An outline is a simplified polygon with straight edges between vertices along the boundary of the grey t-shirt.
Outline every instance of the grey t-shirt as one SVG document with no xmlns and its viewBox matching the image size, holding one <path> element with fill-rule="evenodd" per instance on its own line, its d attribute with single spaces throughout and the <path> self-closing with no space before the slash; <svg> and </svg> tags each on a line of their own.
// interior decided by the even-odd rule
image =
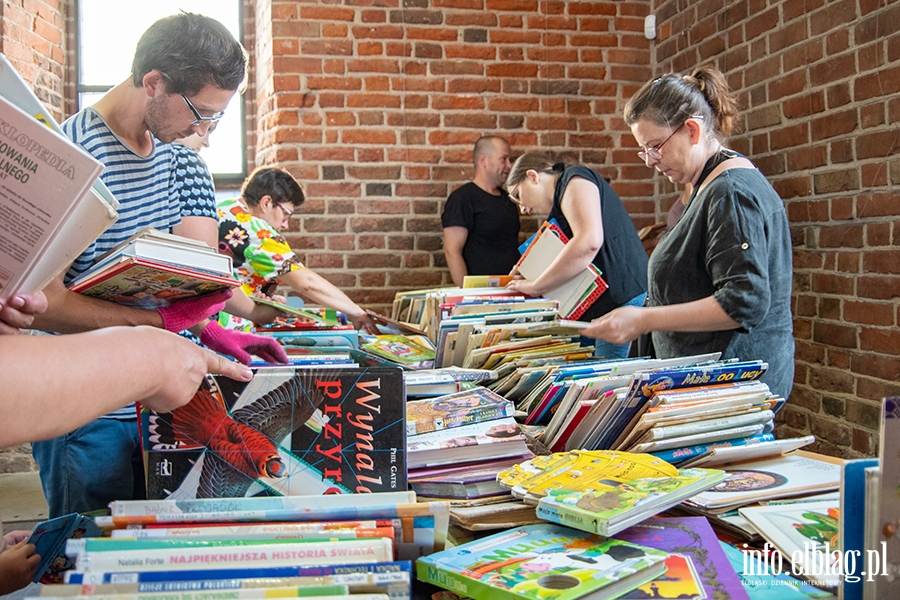
<svg viewBox="0 0 900 600">
<path fill-rule="evenodd" d="M 740 329 L 709 332 L 653 332 L 653 342 L 658 356 L 663 358 L 718 351 L 726 358 L 767 361 L 769 368 L 763 379 L 775 394 L 787 397 L 792 387 L 794 368 L 794 344 L 790 306 L 792 279 L 792 252 L 788 221 L 782 200 L 759 170 L 738 168 L 724 171 L 690 200 L 680 221 L 663 237 L 650 257 L 648 306 L 672 305 L 714 296 L 727 314 L 741 325 Z"/>
</svg>

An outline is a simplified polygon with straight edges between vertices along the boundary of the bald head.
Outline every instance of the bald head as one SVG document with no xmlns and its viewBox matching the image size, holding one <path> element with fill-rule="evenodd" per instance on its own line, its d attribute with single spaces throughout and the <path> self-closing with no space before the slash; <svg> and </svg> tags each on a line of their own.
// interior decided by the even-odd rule
<svg viewBox="0 0 900 600">
<path fill-rule="evenodd" d="M 479 187 L 492 194 L 499 194 L 511 168 L 510 157 L 510 145 L 504 138 L 497 136 L 486 136 L 481 138 L 476 142 L 473 153 L 473 160 L 475 167 L 475 176 L 474 181 Z"/>
</svg>

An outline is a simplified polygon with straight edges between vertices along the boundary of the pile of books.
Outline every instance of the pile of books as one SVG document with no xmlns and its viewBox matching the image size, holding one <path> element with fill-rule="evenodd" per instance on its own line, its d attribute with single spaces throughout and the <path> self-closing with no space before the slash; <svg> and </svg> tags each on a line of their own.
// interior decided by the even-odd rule
<svg viewBox="0 0 900 600">
<path fill-rule="evenodd" d="M 433 346 L 428 338 L 422 335 L 384 334 L 373 336 L 368 342 L 361 344 L 361 350 L 396 364 L 401 367 L 409 369 L 431 369 L 434 365 L 435 354 Z"/>
<path fill-rule="evenodd" d="M 200 241 L 146 228 L 99 257 L 91 267 L 68 284 L 69 289 L 81 294 L 116 303 L 151 309 L 188 297 L 204 295 L 241 285 L 233 276 L 231 258 Z"/>
</svg>

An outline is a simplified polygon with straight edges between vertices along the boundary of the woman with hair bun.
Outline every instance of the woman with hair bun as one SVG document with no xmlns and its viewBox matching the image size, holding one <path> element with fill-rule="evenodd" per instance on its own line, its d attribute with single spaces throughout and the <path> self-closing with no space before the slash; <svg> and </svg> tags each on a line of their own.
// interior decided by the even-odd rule
<svg viewBox="0 0 900 600">
<path fill-rule="evenodd" d="M 587 322 L 621 306 L 641 306 L 646 298 L 647 256 L 632 221 L 620 199 L 603 177 L 587 167 L 558 162 L 541 153 L 526 153 L 516 160 L 509 173 L 506 184 L 511 200 L 519 205 L 523 214 L 548 214 L 548 219 L 555 219 L 569 240 L 565 247 L 550 266 L 536 280 L 515 279 L 507 287 L 532 296 L 538 296 L 576 276 L 592 263 L 598 268 L 609 287 L 579 319 Z M 613 343 L 595 340 L 595 356 L 606 358 L 623 358 L 627 356 L 631 340 Z"/>
<path fill-rule="evenodd" d="M 624 117 L 640 147 L 639 157 L 675 184 L 691 184 L 693 189 L 680 221 L 663 236 L 650 258 L 647 308 L 622 308 L 594 321 L 584 334 L 620 344 L 650 331 L 657 356 L 662 358 L 720 351 L 724 359 L 765 360 L 770 367 L 763 377 L 774 394 L 787 398 L 792 387 L 794 346 L 791 311 L 792 253 L 788 222 L 783 202 L 766 178 L 749 160 L 723 145 L 738 123 L 738 106 L 721 72 L 705 65 L 688 76 L 666 75 L 644 85 L 625 106 Z"/>
</svg>

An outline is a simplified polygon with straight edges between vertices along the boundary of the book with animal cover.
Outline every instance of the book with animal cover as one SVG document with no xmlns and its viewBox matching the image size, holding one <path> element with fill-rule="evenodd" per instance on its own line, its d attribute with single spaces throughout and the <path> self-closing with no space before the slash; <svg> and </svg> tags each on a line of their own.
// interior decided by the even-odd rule
<svg viewBox="0 0 900 600">
<path fill-rule="evenodd" d="M 839 489 L 842 459 L 797 450 L 784 456 L 732 464 L 724 467 L 729 476 L 718 485 L 689 499 L 689 504 L 708 511 L 718 512 L 763 501 L 796 496 Z"/>
<path fill-rule="evenodd" d="M 214 564 L 219 567 L 258 566 L 289 566 L 383 562 L 393 560 L 393 550 L 391 540 L 384 538 L 366 538 L 362 539 L 321 540 L 280 540 L 285 543 L 248 543 L 241 544 L 159 548 L 106 551 L 84 551 L 76 554 L 76 571 L 82 572 L 95 571 L 108 572 L 142 570 L 169 570 L 190 569 L 203 564 Z M 132 540 L 134 544 L 150 542 L 146 540 L 140 542 Z"/>
<path fill-rule="evenodd" d="M 411 368 L 432 368 L 435 357 L 434 350 L 415 341 L 406 335 L 394 334 L 390 335 L 378 335 L 373 341 L 360 345 L 361 349 L 386 359 Z"/>
<path fill-rule="evenodd" d="M 41 557 L 32 580 L 34 583 L 51 584 L 62 583 L 65 571 L 74 567 L 74 561 L 67 556 L 65 550 L 67 540 L 101 536 L 102 532 L 89 517 L 75 513 L 48 520 L 38 524 L 31 533 L 27 542 L 35 545 L 35 553 Z"/>
<path fill-rule="evenodd" d="M 289 585 L 349 585 L 352 592 L 374 585 L 384 585 L 391 589 L 401 590 L 405 587 L 408 595 L 411 579 L 411 564 L 409 560 L 366 563 L 334 564 L 322 564 L 310 566 L 252 566 L 248 565 L 231 568 L 211 567 L 204 565 L 191 569 L 161 570 L 138 570 L 111 572 L 72 572 L 67 575 L 67 583 L 71 586 L 132 585 L 140 592 L 174 592 L 193 589 L 197 590 L 240 589 L 247 587 L 265 587 L 271 583 L 283 583 Z M 85 589 L 89 596 L 92 590 Z"/>
<path fill-rule="evenodd" d="M 665 573 L 667 553 L 621 540 L 606 538 L 551 524 L 536 524 L 507 531 L 467 543 L 419 560 L 417 564 L 417 579 L 454 591 L 459 595 L 477 600 L 530 599 L 552 598 L 556 600 L 615 598 Z"/>
<path fill-rule="evenodd" d="M 60 257 L 48 255 L 47 251 L 55 238 L 66 233 L 63 228 L 79 204 L 92 201 L 89 190 L 102 171 L 102 164 L 81 148 L 0 95 L 0 202 L 0 212 L 3 216 L 0 230 L 0 298 L 6 298 L 18 292 L 33 293 L 41 289 L 24 289 L 22 285 L 41 261 L 51 261 L 56 266 L 49 270 L 58 274 L 69 265 L 58 262 Z"/>
<path fill-rule="evenodd" d="M 818 586 L 836 588 L 840 582 L 843 568 L 841 562 L 839 532 L 840 512 L 838 499 L 824 502 L 752 506 L 739 509 L 740 514 L 770 543 L 776 548 L 787 571 L 787 565 L 792 563 L 791 573 L 814 579 Z"/>
<path fill-rule="evenodd" d="M 33 255 L 26 272 L 23 262 L 18 262 L 16 268 L 25 271 L 24 275 L 16 275 L 18 291 L 29 293 L 41 290 L 50 281 L 61 273 L 118 218 L 118 203 L 100 179 L 95 177 L 88 189 L 74 205 L 66 218 L 61 220 L 56 235 L 49 236 L 45 224 L 39 224 L 43 231 L 36 229 L 30 233 L 38 236 L 40 240 L 31 239 L 28 245 Z M 93 161 L 81 148 L 71 143 L 41 102 L 4 55 L 0 54 L 0 98 L 13 105 L 42 125 L 60 136 L 56 141 L 74 148 Z M 54 203 L 51 228 L 58 222 L 60 209 L 65 208 L 61 198 L 50 196 L 36 200 L 39 204 Z M 15 293 L 12 287 L 12 271 L 6 271 L 0 277 L 0 299 Z M 18 231 L 8 229 L 1 235 L 5 237 L 11 235 L 21 245 L 25 228 Z M 34 242 L 47 239 L 47 244 L 36 257 Z M 9 174 L 7 180 L 10 190 L 22 183 Z M 4 110 L 4 121 L 13 118 L 13 112 Z M 22 260 L 22 254 L 11 254 L 11 258 Z M 34 187 L 34 182 L 25 182 L 28 187 Z M 4 223 L 12 221 L 4 217 Z M 15 211 L 18 216 L 21 207 Z M 13 142 L 12 148 L 19 147 Z M 64 166 L 60 163 L 53 168 Z M 18 164 L 13 160 L 10 165 Z"/>
<path fill-rule="evenodd" d="M 168 263 L 153 261 L 138 257 L 124 255 L 113 261 L 105 263 L 98 268 L 91 267 L 67 285 L 70 290 L 88 296 L 115 303 L 150 309 L 168 305 L 173 302 L 185 298 L 210 294 L 225 289 L 239 287 L 241 283 L 232 277 L 219 275 L 211 272 L 186 268 Z"/>
<path fill-rule="evenodd" d="M 621 597 L 626 599 L 649 598 L 664 598 L 668 599 L 687 598 L 716 598 L 732 600 L 750 600 L 748 594 L 735 571 L 707 519 L 702 517 L 685 517 L 677 518 L 661 517 L 644 521 L 616 534 L 616 538 L 669 553 L 665 575 Z"/>
<path fill-rule="evenodd" d="M 524 435 L 514 418 L 509 417 L 409 436 L 407 442 L 407 464 L 410 469 L 415 468 L 464 462 L 481 461 L 524 455 L 529 452 Z"/>
<path fill-rule="evenodd" d="M 513 416 L 515 411 L 513 403 L 499 395 L 483 387 L 473 389 L 425 400 L 408 401 L 406 407 L 407 421 L 407 435 L 414 435 L 486 421 Z"/>
<path fill-rule="evenodd" d="M 717 484 L 726 478 L 724 471 L 698 468 L 681 470 L 676 477 L 634 479 L 624 482 L 611 481 L 607 484 L 600 480 L 585 491 L 552 490 L 540 499 L 537 506 L 537 515 L 543 519 L 578 529 L 607 536 L 611 536 Z"/>
<path fill-rule="evenodd" d="M 142 429 L 147 468 L 149 498 L 162 499 L 224 498 L 261 495 L 333 494 L 399 491 L 406 489 L 406 458 L 405 399 L 401 370 L 394 368 L 341 367 L 327 368 L 284 367 L 259 369 L 251 382 L 239 382 L 220 376 L 208 376 L 194 398 L 187 404 L 168 414 L 142 410 Z"/>
<path fill-rule="evenodd" d="M 560 285 L 546 291 L 541 295 L 559 301 L 559 314 L 566 319 L 577 319 L 608 287 L 598 269 L 593 265 L 589 265 L 582 272 Z M 515 268 L 526 279 L 533 280 L 540 276 L 550 265 L 562 250 L 568 240 L 558 227 L 544 221 L 531 243 L 522 255 Z"/>
</svg>

